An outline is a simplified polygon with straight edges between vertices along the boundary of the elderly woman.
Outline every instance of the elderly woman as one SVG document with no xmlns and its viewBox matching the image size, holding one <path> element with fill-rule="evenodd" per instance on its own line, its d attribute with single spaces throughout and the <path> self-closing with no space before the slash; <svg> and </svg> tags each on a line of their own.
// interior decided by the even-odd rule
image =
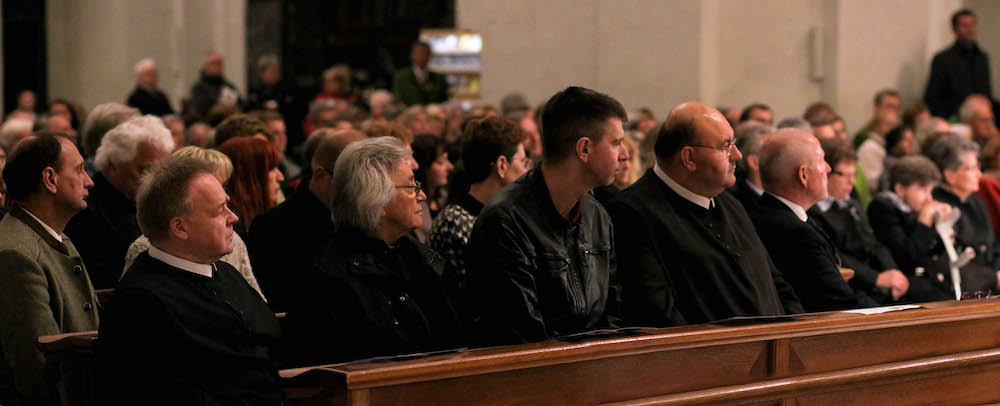
<svg viewBox="0 0 1000 406">
<path fill-rule="evenodd" d="M 426 199 L 414 177 L 405 145 L 390 136 L 356 142 L 347 147 L 337 160 L 332 182 L 332 210 L 336 231 L 303 281 L 301 295 L 289 307 L 286 330 L 293 359 L 314 364 L 455 348 L 462 342 L 459 319 L 438 275 L 442 274 L 443 260 L 408 234 L 422 224 L 420 203 Z"/>
<path fill-rule="evenodd" d="M 233 171 L 232 163 L 226 155 L 216 150 L 206 149 L 194 146 L 186 146 L 172 153 L 170 159 L 185 158 L 193 158 L 208 162 L 215 166 L 215 176 L 222 185 L 226 185 Z M 252 271 L 246 244 L 238 234 L 234 233 L 233 238 L 233 251 L 222 257 L 221 261 L 228 263 L 234 267 L 254 290 L 264 298 L 257 281 Z M 148 250 L 151 244 L 147 236 L 141 234 L 130 246 L 126 254 L 123 274 L 127 272 L 138 255 Z"/>
<path fill-rule="evenodd" d="M 982 174 L 978 162 L 979 146 L 974 142 L 957 135 L 950 135 L 942 138 L 931 146 L 927 155 L 936 164 L 942 175 L 942 183 L 933 190 L 933 199 L 947 204 L 960 211 L 961 215 L 954 227 L 956 247 L 960 250 L 971 249 L 975 252 L 972 262 L 993 270 L 983 281 L 983 285 L 974 290 L 991 290 L 998 291 L 996 270 L 1000 268 L 1000 246 L 994 234 L 992 225 L 984 202 L 977 194 Z"/>
</svg>

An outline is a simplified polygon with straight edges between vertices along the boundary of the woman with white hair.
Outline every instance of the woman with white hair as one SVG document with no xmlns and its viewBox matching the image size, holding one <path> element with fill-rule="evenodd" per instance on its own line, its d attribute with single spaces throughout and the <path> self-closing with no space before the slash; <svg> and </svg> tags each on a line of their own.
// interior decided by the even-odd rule
<svg viewBox="0 0 1000 406">
<path fill-rule="evenodd" d="M 422 224 L 420 202 L 426 199 L 414 177 L 406 147 L 396 138 L 381 137 L 352 143 L 338 158 L 332 180 L 332 213 L 336 230 L 302 283 L 303 291 L 289 306 L 286 333 L 294 350 L 291 359 L 314 364 L 446 349 L 457 347 L 461 342 L 459 318 L 440 280 L 445 262 L 435 253 L 415 240 L 409 233 Z"/>
</svg>

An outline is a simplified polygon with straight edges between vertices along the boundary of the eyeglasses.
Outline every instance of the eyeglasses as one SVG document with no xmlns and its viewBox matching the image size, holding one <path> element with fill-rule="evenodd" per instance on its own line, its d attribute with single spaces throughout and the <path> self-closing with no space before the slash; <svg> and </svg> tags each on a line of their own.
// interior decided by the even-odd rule
<svg viewBox="0 0 1000 406">
<path fill-rule="evenodd" d="M 694 144 L 688 144 L 684 146 L 707 148 L 712 149 L 725 153 L 727 157 L 732 156 L 732 151 L 735 145 L 731 140 L 725 143 L 722 147 L 718 147 L 706 145 Z"/>
<path fill-rule="evenodd" d="M 402 188 L 407 189 L 411 189 L 413 197 L 419 194 L 422 189 L 422 183 L 416 180 L 414 185 L 404 185 L 400 186 L 400 185 L 395 186 L 396 189 Z"/>
</svg>

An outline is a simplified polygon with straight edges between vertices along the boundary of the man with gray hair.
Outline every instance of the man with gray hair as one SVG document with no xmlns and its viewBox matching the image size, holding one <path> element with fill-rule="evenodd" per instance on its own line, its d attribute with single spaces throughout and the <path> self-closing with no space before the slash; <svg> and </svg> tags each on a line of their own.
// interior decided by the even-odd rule
<svg viewBox="0 0 1000 406">
<path fill-rule="evenodd" d="M 95 185 L 88 199 L 88 207 L 72 219 L 65 230 L 78 244 L 78 248 L 90 272 L 95 288 L 100 289 L 115 287 L 124 266 L 125 255 L 129 246 L 141 233 L 135 218 L 136 212 L 135 199 L 141 175 L 164 161 L 175 146 L 170 132 L 158 117 L 147 115 L 132 118 L 108 131 L 96 152 L 96 165 L 98 172 L 94 177 Z"/>
<path fill-rule="evenodd" d="M 99 333 L 100 339 L 96 349 L 98 397 L 101 404 L 118 405 L 134 404 L 137 399 L 147 399 L 153 404 L 188 405 L 229 404 L 280 405 L 283 400 L 276 369 L 270 355 L 272 346 L 279 334 L 279 325 L 274 313 L 232 265 L 219 259 L 233 250 L 233 224 L 239 219 L 227 206 L 229 198 L 215 174 L 217 167 L 209 162 L 189 157 L 174 157 L 145 177 L 137 195 L 137 216 L 140 227 L 151 243 L 149 250 L 139 255 L 116 289 L 113 303 L 107 307 Z"/>
<path fill-rule="evenodd" d="M 146 58 L 141 60 L 135 65 L 136 85 L 134 89 L 129 95 L 126 100 L 127 105 L 138 109 L 143 115 L 151 115 L 162 116 L 175 113 L 166 94 L 158 88 L 158 71 L 154 60 L 150 58 Z"/>
<path fill-rule="evenodd" d="M 415 181 L 406 146 L 393 137 L 380 137 L 351 143 L 338 158 L 333 172 L 331 208 L 336 230 L 298 286 L 285 324 L 295 363 L 323 363 L 455 348 L 462 344 L 459 319 L 440 279 L 445 261 L 409 234 L 422 225 L 421 202 L 426 200 L 419 183 Z"/>
<path fill-rule="evenodd" d="M 101 144 L 104 135 L 113 128 L 133 117 L 140 115 L 140 110 L 117 103 L 104 103 L 94 107 L 87 116 L 81 132 L 81 146 L 83 150 L 83 154 L 87 161 L 87 172 L 93 178 L 96 174 L 96 169 L 93 165 L 97 150 Z"/>
<path fill-rule="evenodd" d="M 768 136 L 760 151 L 761 180 L 766 192 L 751 216 L 758 233 L 775 265 L 794 288 L 806 311 L 814 312 L 877 306 L 876 302 L 864 293 L 851 289 L 841 272 L 841 262 L 834 244 L 817 223 L 808 217 L 807 210 L 828 197 L 827 174 L 832 170 L 824 159 L 824 152 L 818 140 L 808 132 L 796 129 L 784 129 Z"/>
<path fill-rule="evenodd" d="M 981 149 L 985 147 L 989 140 L 998 135 L 998 130 L 994 121 L 994 114 L 990 100 L 984 96 L 979 94 L 972 94 L 963 102 L 960 108 L 959 113 L 962 122 L 968 126 L 971 131 L 971 138 Z"/>
<path fill-rule="evenodd" d="M 8 151 L 11 151 L 14 146 L 21 140 L 31 135 L 33 127 L 33 123 L 29 120 L 20 118 L 11 118 L 4 122 L 2 126 L 0 126 L 0 145 Z"/>
<path fill-rule="evenodd" d="M 753 211 L 757 207 L 760 198 L 764 192 L 760 179 L 760 169 L 758 153 L 764 135 L 772 133 L 776 130 L 772 127 L 752 120 L 739 124 L 734 130 L 735 135 L 734 140 L 735 146 L 743 155 L 743 159 L 736 161 L 736 183 L 727 190 L 738 199 L 748 213 Z"/>
<path fill-rule="evenodd" d="M 1000 269 L 1000 245 L 995 236 L 991 221 L 984 202 L 977 193 L 982 175 L 978 160 L 979 148 L 975 143 L 957 135 L 947 135 L 934 143 L 927 152 L 928 157 L 934 162 L 942 174 L 943 181 L 933 189 L 932 195 L 934 200 L 948 204 L 961 211 L 961 215 L 955 225 L 955 244 L 958 249 L 970 249 L 974 251 L 972 262 L 982 268 L 977 271 L 970 270 L 966 267 L 962 269 L 963 291 L 999 291 L 997 270 Z"/>
</svg>

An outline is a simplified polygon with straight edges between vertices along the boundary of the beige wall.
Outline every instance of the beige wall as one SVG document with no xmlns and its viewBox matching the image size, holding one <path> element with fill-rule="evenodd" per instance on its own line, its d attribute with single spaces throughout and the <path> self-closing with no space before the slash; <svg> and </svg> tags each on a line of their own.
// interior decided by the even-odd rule
<svg viewBox="0 0 1000 406">
<path fill-rule="evenodd" d="M 176 110 L 180 106 L 180 99 L 186 96 L 191 85 L 198 77 L 203 54 L 209 50 L 218 50 L 225 58 L 225 76 L 245 91 L 245 0 L 169 0 L 153 1 L 109 0 L 47 0 L 49 88 L 51 97 L 63 97 L 80 102 L 85 109 L 110 101 L 123 102 L 134 85 L 134 64 L 142 58 L 149 57 L 156 59 L 159 69 L 160 87 L 167 92 Z"/>
<path fill-rule="evenodd" d="M 637 0 L 623 2 L 610 0 L 547 1 L 507 0 L 499 3 L 476 0 L 457 0 L 457 25 L 462 28 L 481 31 L 484 41 L 482 90 L 485 101 L 495 103 L 508 91 L 521 91 L 536 105 L 567 84 L 588 86 L 612 94 L 630 108 L 649 105 L 662 118 L 671 107 L 684 100 L 699 100 L 711 104 L 742 106 L 755 101 L 765 101 L 775 109 L 777 118 L 799 115 L 810 102 L 824 100 L 833 104 L 855 130 L 870 118 L 872 94 L 885 87 L 898 88 L 907 103 L 921 98 L 931 56 L 952 41 L 947 19 L 954 10 L 964 5 L 961 0 L 686 0 L 669 1 Z M 968 0 L 986 20 L 1000 21 L 1000 2 Z M 981 40 L 988 51 L 997 46 L 992 55 L 1000 55 L 999 23 L 990 31 L 981 23 Z M 809 39 L 813 30 L 819 34 L 818 48 Z M 1000 77 L 1000 65 L 993 63 L 994 78 Z"/>
</svg>

